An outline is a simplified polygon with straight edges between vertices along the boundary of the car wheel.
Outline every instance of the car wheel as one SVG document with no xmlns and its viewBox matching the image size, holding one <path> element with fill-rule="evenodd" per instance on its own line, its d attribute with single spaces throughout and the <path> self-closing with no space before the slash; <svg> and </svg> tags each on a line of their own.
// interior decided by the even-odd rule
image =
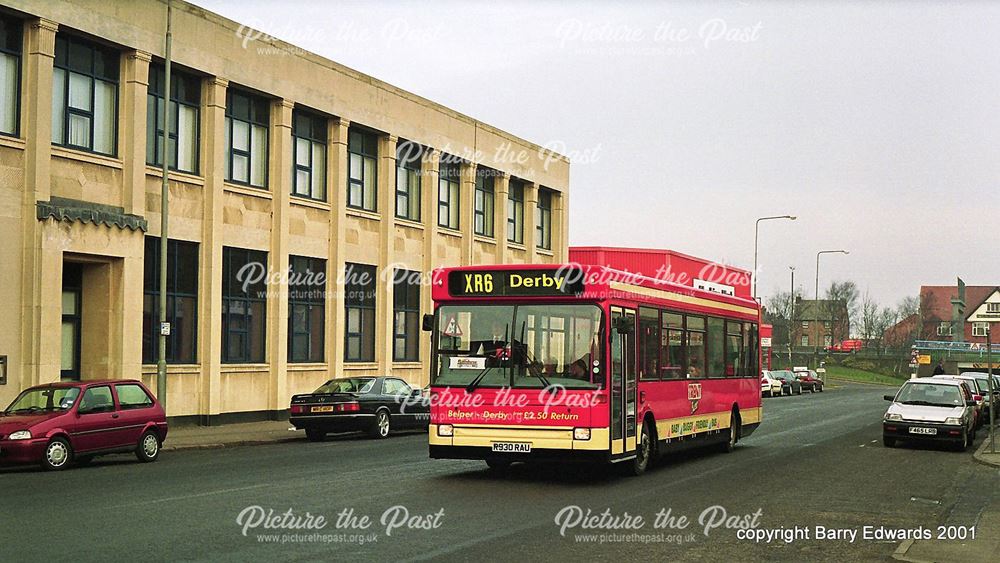
<svg viewBox="0 0 1000 563">
<path fill-rule="evenodd" d="M 388 437 L 390 433 L 390 416 L 388 412 L 384 410 L 381 410 L 376 413 L 374 422 L 369 432 L 370 435 L 375 438 L 383 439 Z"/>
<path fill-rule="evenodd" d="M 160 441 L 158 436 L 153 430 L 148 430 L 143 433 L 138 442 L 135 452 L 137 459 L 141 462 L 147 463 L 157 461 L 160 450 Z"/>
<path fill-rule="evenodd" d="M 888 436 L 883 435 L 883 443 L 885 447 L 890 448 L 894 448 L 896 444 L 896 439 Z"/>
<path fill-rule="evenodd" d="M 311 429 L 306 429 L 306 435 L 307 439 L 312 442 L 319 442 L 324 441 L 326 436 L 326 432 L 321 430 Z"/>
<path fill-rule="evenodd" d="M 819 392 L 823 392 L 823 387 L 824 386 L 820 385 L 818 390 Z"/>
<path fill-rule="evenodd" d="M 631 474 L 635 476 L 643 475 L 648 467 L 652 452 L 652 441 L 651 434 L 648 423 L 643 422 L 642 428 L 636 450 L 636 456 L 630 465 Z"/>
<path fill-rule="evenodd" d="M 66 439 L 62 438 L 54 438 L 49 442 L 44 451 L 42 462 L 44 469 L 54 471 L 61 470 L 68 466 L 73 457 L 72 447 Z"/>
<path fill-rule="evenodd" d="M 802 389 L 801 385 L 797 388 L 796 395 L 801 395 L 802 393 Z"/>
</svg>

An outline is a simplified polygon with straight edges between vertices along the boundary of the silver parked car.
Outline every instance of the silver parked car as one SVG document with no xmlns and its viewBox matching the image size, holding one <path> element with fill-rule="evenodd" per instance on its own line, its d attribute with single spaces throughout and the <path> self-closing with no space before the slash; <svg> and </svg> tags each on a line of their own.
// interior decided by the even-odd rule
<svg viewBox="0 0 1000 563">
<path fill-rule="evenodd" d="M 903 384 L 895 395 L 885 395 L 885 399 L 893 402 L 883 417 L 883 442 L 886 447 L 894 447 L 898 440 L 951 442 L 962 450 L 967 449 L 975 437 L 976 403 L 961 381 L 941 378 L 919 378 L 910 380 Z"/>
</svg>

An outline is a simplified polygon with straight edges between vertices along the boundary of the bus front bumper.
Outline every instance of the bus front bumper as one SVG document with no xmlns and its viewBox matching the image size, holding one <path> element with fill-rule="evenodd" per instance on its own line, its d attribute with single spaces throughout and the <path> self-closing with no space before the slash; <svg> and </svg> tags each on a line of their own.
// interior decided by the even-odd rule
<svg viewBox="0 0 1000 563">
<path fill-rule="evenodd" d="M 440 459 L 502 459 L 516 461 L 554 461 L 558 460 L 605 461 L 609 460 L 609 430 L 605 428 L 590 428 L 590 439 L 584 440 L 574 439 L 573 428 L 490 426 L 452 425 L 451 435 L 442 436 L 437 423 L 429 426 L 429 449 L 431 458 Z M 531 452 L 494 451 L 494 444 L 511 444 L 530 444 Z"/>
</svg>

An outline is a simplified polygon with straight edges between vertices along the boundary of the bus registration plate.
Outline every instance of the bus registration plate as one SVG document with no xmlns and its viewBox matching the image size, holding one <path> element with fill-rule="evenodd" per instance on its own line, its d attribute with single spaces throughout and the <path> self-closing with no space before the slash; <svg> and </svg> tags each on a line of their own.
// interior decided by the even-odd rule
<svg viewBox="0 0 1000 563">
<path fill-rule="evenodd" d="M 531 449 L 531 444 L 522 442 L 492 442 L 492 452 L 509 453 L 530 453 Z"/>
</svg>

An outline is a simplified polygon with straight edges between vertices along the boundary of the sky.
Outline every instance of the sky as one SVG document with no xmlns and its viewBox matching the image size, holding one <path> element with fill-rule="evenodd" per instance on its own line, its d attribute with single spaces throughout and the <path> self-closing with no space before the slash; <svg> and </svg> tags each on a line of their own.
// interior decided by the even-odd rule
<svg viewBox="0 0 1000 563">
<path fill-rule="evenodd" d="M 758 293 L 763 298 L 788 289 L 793 266 L 797 285 L 811 298 L 818 250 L 847 249 L 851 254 L 822 256 L 820 288 L 835 280 L 851 280 L 885 306 L 917 293 L 920 285 L 954 284 L 957 275 L 973 286 L 1000 284 L 1000 98 L 1000 2 L 756 1 L 619 2 L 519 1 L 322 1 L 194 0 L 196 4 L 258 30 L 430 99 L 571 158 L 570 244 L 667 248 L 749 268 L 753 265 L 755 219 L 772 215 L 796 215 L 798 220 L 760 223 Z"/>
</svg>

